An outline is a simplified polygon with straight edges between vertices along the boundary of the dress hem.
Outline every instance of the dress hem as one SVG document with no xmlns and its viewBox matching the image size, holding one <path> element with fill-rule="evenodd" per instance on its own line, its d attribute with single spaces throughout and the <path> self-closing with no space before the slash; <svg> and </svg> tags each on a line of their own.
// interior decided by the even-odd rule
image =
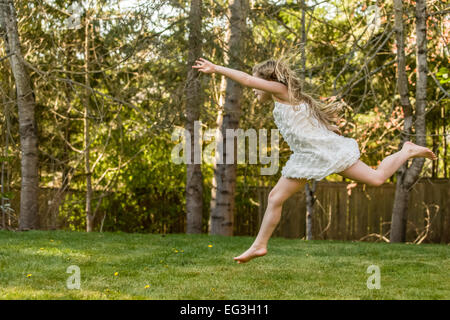
<svg viewBox="0 0 450 320">
<path fill-rule="evenodd" d="M 357 153 L 355 157 L 349 158 L 351 159 L 347 162 L 346 160 L 346 163 L 350 163 L 348 165 L 344 166 L 344 169 L 337 171 L 334 170 L 329 173 L 325 175 L 313 175 L 297 174 L 299 175 L 293 174 L 283 174 L 285 167 L 282 170 L 282 176 L 286 178 L 303 179 L 320 181 L 327 177 L 328 176 L 334 173 L 338 173 L 343 171 L 347 169 L 357 162 L 360 158 L 360 153 Z"/>
</svg>

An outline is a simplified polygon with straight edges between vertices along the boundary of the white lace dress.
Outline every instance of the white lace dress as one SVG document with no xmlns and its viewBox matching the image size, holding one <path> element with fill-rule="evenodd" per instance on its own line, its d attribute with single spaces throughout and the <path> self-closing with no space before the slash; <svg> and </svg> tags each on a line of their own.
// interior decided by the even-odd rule
<svg viewBox="0 0 450 320">
<path fill-rule="evenodd" d="M 283 177 L 314 179 L 319 181 L 331 174 L 340 172 L 346 169 L 352 165 L 359 159 L 360 155 L 359 148 L 356 140 L 342 136 L 329 130 L 313 116 L 309 116 L 309 106 L 305 103 L 298 104 L 296 112 L 293 106 L 285 104 L 275 101 L 273 112 L 274 121 L 280 131 L 282 136 L 293 152 L 283 168 L 281 173 Z"/>
</svg>

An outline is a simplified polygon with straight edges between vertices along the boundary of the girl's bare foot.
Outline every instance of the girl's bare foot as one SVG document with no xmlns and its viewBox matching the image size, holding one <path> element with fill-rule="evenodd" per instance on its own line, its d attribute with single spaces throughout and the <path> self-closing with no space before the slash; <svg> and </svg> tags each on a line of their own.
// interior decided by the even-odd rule
<svg viewBox="0 0 450 320">
<path fill-rule="evenodd" d="M 435 154 L 429 149 L 425 147 L 417 145 L 409 141 L 406 141 L 403 146 L 402 150 L 404 150 L 410 154 L 410 158 L 415 158 L 424 157 L 432 160 L 436 160 L 437 158 Z"/>
<path fill-rule="evenodd" d="M 233 259 L 239 263 L 239 264 L 247 262 L 257 257 L 260 257 L 266 255 L 267 251 L 267 249 L 263 247 L 264 248 L 260 248 L 250 247 L 248 250 L 241 255 L 237 257 L 236 257 Z"/>
</svg>

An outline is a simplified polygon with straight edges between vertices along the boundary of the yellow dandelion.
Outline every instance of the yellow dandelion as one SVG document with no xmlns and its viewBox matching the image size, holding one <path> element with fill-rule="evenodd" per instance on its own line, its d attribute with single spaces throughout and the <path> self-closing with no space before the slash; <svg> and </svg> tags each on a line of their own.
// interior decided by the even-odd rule
<svg viewBox="0 0 450 320">
<path fill-rule="evenodd" d="M 33 275 L 30 273 L 29 275 L 28 273 L 26 277 L 29 278 Z"/>
<path fill-rule="evenodd" d="M 208 247 L 211 248 L 214 246 L 211 244 L 209 244 Z"/>
<path fill-rule="evenodd" d="M 178 250 L 174 250 L 175 254 L 176 253 L 180 252 Z"/>
<path fill-rule="evenodd" d="M 115 271 L 114 276 L 118 276 L 119 274 L 120 273 L 116 272 Z"/>
<path fill-rule="evenodd" d="M 151 286 L 147 284 L 145 287 L 145 289 L 151 288 L 149 287 Z"/>
</svg>

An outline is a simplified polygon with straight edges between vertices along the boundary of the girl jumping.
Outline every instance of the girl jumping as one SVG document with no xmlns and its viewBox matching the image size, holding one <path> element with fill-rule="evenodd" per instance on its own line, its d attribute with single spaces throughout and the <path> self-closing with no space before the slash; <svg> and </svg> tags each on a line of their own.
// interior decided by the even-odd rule
<svg viewBox="0 0 450 320">
<path fill-rule="evenodd" d="M 205 59 L 199 58 L 192 67 L 204 73 L 216 73 L 221 74 L 247 87 L 252 88 L 259 103 L 274 99 L 274 106 L 273 113 L 274 121 L 293 153 L 282 169 L 281 177 L 268 196 L 268 203 L 258 235 L 249 249 L 239 256 L 233 259 L 239 263 L 245 263 L 254 258 L 266 255 L 268 241 L 280 220 L 283 203 L 296 192 L 302 189 L 308 180 L 314 179 L 318 181 L 333 173 L 337 173 L 347 178 L 373 186 L 380 186 L 396 172 L 398 168 L 410 158 L 424 157 L 433 160 L 438 159 L 431 150 L 408 141 L 404 143 L 400 151 L 388 156 L 374 169 L 359 160 L 360 154 L 356 140 L 342 136 L 337 126 L 332 124 L 336 119 L 336 115 L 343 106 L 338 102 L 324 103 L 316 100 L 302 91 L 303 83 L 289 66 L 281 60 L 270 59 L 253 66 L 252 76 L 244 72 L 222 66 L 216 65 Z"/>
</svg>

